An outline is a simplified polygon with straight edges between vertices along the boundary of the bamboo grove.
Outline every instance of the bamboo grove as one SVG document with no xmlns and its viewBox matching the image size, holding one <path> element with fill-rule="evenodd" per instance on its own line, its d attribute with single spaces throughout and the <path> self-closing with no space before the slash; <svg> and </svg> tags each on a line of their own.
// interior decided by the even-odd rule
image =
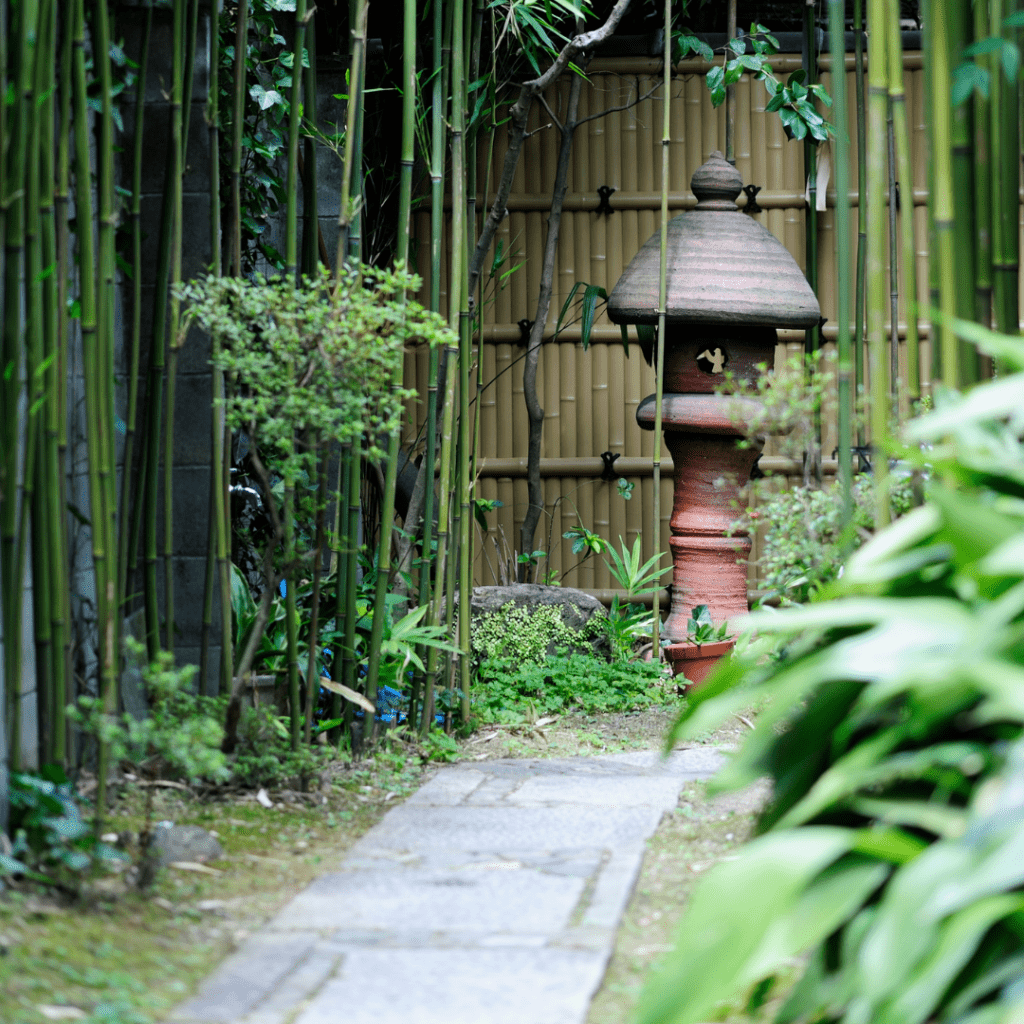
<svg viewBox="0 0 1024 1024">
<path fill-rule="evenodd" d="M 209 526 L 202 605 L 200 688 L 226 698 L 229 735 L 249 672 L 282 591 L 284 634 L 280 672 L 286 677 L 292 746 L 310 742 L 320 685 L 329 685 L 331 738 L 345 743 L 359 707 L 371 731 L 394 607 L 410 614 L 415 665 L 409 689 L 411 726 L 423 732 L 456 706 L 468 720 L 472 683 L 469 634 L 482 380 L 477 372 L 483 292 L 531 110 L 559 75 L 581 76 L 593 49 L 616 31 L 631 2 L 490 3 L 486 0 L 403 1 L 401 59 L 388 84 L 402 98 L 397 200 L 381 202 L 370 188 L 373 143 L 366 121 L 372 18 L 387 16 L 362 0 L 335 7 L 247 0 L 223 6 L 188 0 L 124 8 L 103 0 L 11 2 L 0 20 L 0 231 L 3 235 L 0 527 L 4 702 L 0 753 L 16 768 L 24 747 L 22 694 L 34 690 L 39 763 L 68 763 L 85 756 L 64 710 L 81 693 L 98 695 L 111 715 L 123 706 L 124 635 L 138 611 L 149 659 L 175 648 L 182 602 L 176 566 L 175 414 L 183 362 L 201 325 L 210 345 Z M 837 238 L 849 238 L 847 148 L 855 147 L 858 167 L 856 253 L 837 248 L 839 465 L 848 494 L 854 443 L 887 450 L 895 421 L 935 383 L 966 388 L 993 370 L 953 333 L 956 319 L 1016 332 L 1019 306 L 1020 25 L 1017 0 L 927 0 L 922 5 L 929 137 L 927 239 L 914 227 L 911 161 L 897 0 L 829 0 L 826 20 L 805 5 L 806 84 L 817 81 L 816 27 L 829 27 L 833 69 L 853 62 L 855 123 L 848 123 L 845 75 L 832 74 Z M 243 635 L 230 613 L 238 581 L 232 568 L 231 471 L 247 386 L 232 358 L 229 328 L 212 330 L 185 275 L 186 251 L 200 233 L 209 255 L 207 292 L 238 303 L 257 266 L 277 280 L 283 309 L 310 288 L 337 322 L 361 294 L 386 294 L 415 341 L 431 344 L 422 461 L 402 529 L 395 518 L 401 430 L 387 417 L 343 427 L 331 415 L 295 421 L 260 448 L 259 423 L 246 430 L 273 521 L 252 628 Z M 341 166 L 336 249 L 328 251 L 320 213 L 317 39 L 331 31 L 346 58 L 344 121 L 329 141 Z M 447 323 L 414 310 L 407 279 L 365 278 L 368 263 L 408 266 L 412 208 L 430 209 L 430 309 Z M 167 133 L 158 233 L 143 231 L 143 191 L 153 131 Z M 185 221 L 190 143 L 205 137 L 209 222 Z M 262 244 L 253 205 L 257 194 L 281 209 L 281 250 Z M 671 39 L 687 35 L 687 5 L 668 1 L 649 12 Z M 400 406 L 404 388 L 399 330 L 398 357 L 379 367 L 381 393 Z M 663 103 L 661 232 L 668 217 L 669 107 Z M 257 165 L 256 119 L 273 115 L 278 145 Z M 205 59 L 212 77 L 201 121 L 194 111 L 195 67 Z M 534 373 L 547 307 L 540 305 L 523 364 Z M 928 293 L 916 295 L 914 255 L 925 246 L 930 254 Z M 818 263 L 814 191 L 806 220 L 809 274 Z M 266 39 L 279 39 L 272 79 L 258 56 Z M 810 189 L 815 189 L 817 144 L 807 135 L 805 157 Z M 285 390 L 314 359 L 300 344 Z M 95 759 L 101 809 L 108 766 L 102 743 Z M 493 125 L 508 121 L 508 150 L 493 153 Z M 905 340 L 897 338 L 900 265 L 907 321 Z M 854 427 L 858 395 L 870 408 L 870 432 Z M 669 96 L 677 76 L 666 46 L 662 90 Z M 144 330 L 144 281 L 155 295 L 151 329 Z M 574 112 L 559 127 L 566 156 L 573 143 Z M 302 378 L 327 410 L 334 391 Z M 874 459 L 876 487 L 885 495 L 886 458 Z M 558 219 L 553 201 L 547 246 L 557 251 Z M 281 466 L 274 479 L 264 462 L 272 449 Z M 162 61 L 161 90 L 152 89 L 154 61 Z M 369 616 L 369 637 L 361 648 L 356 632 Z M 120 22 L 135 19 L 128 50 Z M 846 56 L 846 29 L 853 28 L 854 56 Z M 485 150 L 488 181 L 475 180 Z"/>
</svg>

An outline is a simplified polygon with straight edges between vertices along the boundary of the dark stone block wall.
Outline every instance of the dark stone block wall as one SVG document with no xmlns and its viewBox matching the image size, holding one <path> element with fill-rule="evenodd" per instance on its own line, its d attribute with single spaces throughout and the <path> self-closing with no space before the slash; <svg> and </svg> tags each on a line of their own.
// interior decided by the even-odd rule
<svg viewBox="0 0 1024 1024">
<path fill-rule="evenodd" d="M 209 514 L 212 412 L 212 381 L 209 363 L 209 338 L 194 328 L 179 355 L 174 416 L 174 497 L 175 653 L 178 664 L 199 663 Z M 152 335 L 164 176 L 169 164 L 172 11 L 162 6 L 154 9 L 147 75 L 141 213 L 143 270 L 141 311 L 143 352 L 147 350 Z M 183 236 L 182 275 L 185 281 L 208 271 L 212 257 L 210 218 L 211 186 L 210 134 L 205 115 L 210 83 L 210 21 L 208 4 L 200 9 L 183 191 Z M 140 52 L 146 13 L 145 5 L 120 4 L 116 12 L 115 38 L 123 38 L 125 51 L 134 60 Z M 125 417 L 133 284 L 126 279 L 121 282 L 124 313 L 121 345 L 118 352 L 118 416 Z M 135 122 L 134 101 L 126 99 L 123 110 L 125 129 L 121 171 L 122 185 L 131 183 Z M 219 660 L 219 603 L 215 601 L 213 634 L 211 640 L 210 684 L 215 693 Z M 139 428 L 147 417 L 147 368 L 143 359 L 140 383 Z M 162 519 L 158 521 L 158 551 L 163 552 Z M 163 566 L 160 562 L 160 592 L 163 596 Z"/>
</svg>

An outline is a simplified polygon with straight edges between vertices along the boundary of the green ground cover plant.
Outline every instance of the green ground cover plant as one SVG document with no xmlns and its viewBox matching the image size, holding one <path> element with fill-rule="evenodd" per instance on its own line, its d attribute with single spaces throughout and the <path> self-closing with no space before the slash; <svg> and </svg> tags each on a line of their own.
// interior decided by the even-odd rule
<svg viewBox="0 0 1024 1024">
<path fill-rule="evenodd" d="M 473 714 L 486 723 L 518 723 L 530 716 L 535 720 L 541 717 L 573 711 L 596 712 L 618 712 L 638 710 L 672 701 L 675 697 L 675 689 L 659 664 L 646 662 L 624 663 L 619 661 L 609 662 L 597 657 L 577 653 L 569 656 L 549 656 L 539 663 L 522 663 L 511 660 L 489 659 L 480 665 L 473 693 Z"/>
<path fill-rule="evenodd" d="M 1006 374 L 963 395 L 939 394 L 934 413 L 907 425 L 905 459 L 924 464 L 918 443 L 932 444 L 927 502 L 875 536 L 848 560 L 846 573 L 808 607 L 754 616 L 751 625 L 762 637 L 694 694 L 672 738 L 709 729 L 752 701 L 765 700 L 755 731 L 714 784 L 720 789 L 740 787 L 766 775 L 774 782 L 773 796 L 757 822 L 759 837 L 735 859 L 716 868 L 696 890 L 677 933 L 675 948 L 644 994 L 639 1018 L 644 1024 L 704 1022 L 730 1004 L 760 1004 L 795 960 L 803 965 L 795 985 L 772 1019 L 781 1024 L 925 1024 L 1008 1024 L 1024 1013 L 1024 687 L 1024 371 L 1024 344 L 974 328 L 970 337 L 1000 359 Z"/>
</svg>

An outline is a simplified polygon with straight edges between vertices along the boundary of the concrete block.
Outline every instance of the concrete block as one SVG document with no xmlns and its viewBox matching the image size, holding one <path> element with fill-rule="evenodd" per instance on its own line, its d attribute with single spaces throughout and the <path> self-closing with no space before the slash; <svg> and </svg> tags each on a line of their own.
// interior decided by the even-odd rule
<svg viewBox="0 0 1024 1024">
<path fill-rule="evenodd" d="M 179 1006 L 170 1017 L 169 1024 L 228 1024 L 247 1014 L 270 996 L 286 977 L 306 960 L 316 943 L 316 937 L 311 934 L 262 933 L 252 936 L 207 979 L 194 997 Z"/>
<path fill-rule="evenodd" d="M 606 956 L 594 952 L 545 948 L 501 948 L 493 949 L 377 949 L 353 951 L 346 956 L 337 977 L 329 980 L 299 1015 L 295 1024 L 336 1024 L 342 1017 L 346 1024 L 379 1024 L 383 1021 L 404 1021 L 417 1024 L 575 1024 L 585 1019 L 589 1001 L 602 976 Z M 400 983 L 387 983 L 384 979 L 400 979 Z"/>
<path fill-rule="evenodd" d="M 422 851 L 452 849 L 513 855 L 521 851 L 552 851 L 594 847 L 610 848 L 631 844 L 653 832 L 661 815 L 660 809 L 653 807 L 588 807 L 584 806 L 490 807 L 430 807 L 404 805 L 394 810 L 355 846 L 354 854 L 381 848 Z"/>
<path fill-rule="evenodd" d="M 491 863 L 444 871 L 409 868 L 397 871 L 344 871 L 320 877 L 287 905 L 270 926 L 275 929 L 323 929 L 337 927 L 399 931 L 413 923 L 438 932 L 460 932 L 551 933 L 565 927 L 584 887 L 585 879 L 550 875 L 511 862 Z"/>
</svg>

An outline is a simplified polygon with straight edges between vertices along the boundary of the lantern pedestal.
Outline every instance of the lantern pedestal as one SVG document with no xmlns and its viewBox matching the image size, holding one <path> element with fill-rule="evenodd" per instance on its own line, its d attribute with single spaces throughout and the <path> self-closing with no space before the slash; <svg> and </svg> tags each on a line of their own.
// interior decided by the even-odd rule
<svg viewBox="0 0 1024 1024">
<path fill-rule="evenodd" d="M 739 491 L 749 480 L 750 472 L 763 446 L 763 438 L 752 439 L 748 447 L 740 448 L 736 443 L 745 434 L 743 422 L 758 407 L 756 402 L 722 395 L 663 395 L 662 420 L 666 443 L 674 462 L 674 492 L 670 544 L 674 564 L 671 609 L 663 628 L 665 636 L 678 643 L 685 641 L 691 609 L 699 604 L 707 604 L 714 622 L 735 618 L 748 612 L 746 561 L 752 544 L 745 532 L 732 530 L 740 514 Z M 654 396 L 649 397 L 638 407 L 637 420 L 641 428 L 654 429 Z"/>
</svg>

